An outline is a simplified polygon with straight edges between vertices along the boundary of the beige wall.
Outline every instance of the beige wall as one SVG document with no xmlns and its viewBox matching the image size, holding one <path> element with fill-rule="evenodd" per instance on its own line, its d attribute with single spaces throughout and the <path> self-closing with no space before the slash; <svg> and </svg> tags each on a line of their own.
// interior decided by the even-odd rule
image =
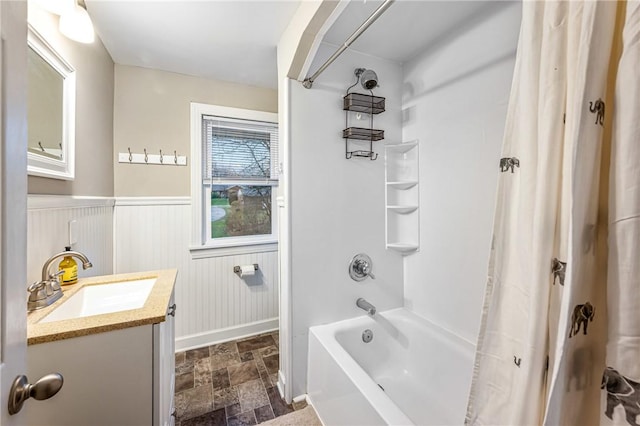
<svg viewBox="0 0 640 426">
<path fill-rule="evenodd" d="M 118 152 L 126 152 L 129 147 L 133 153 L 142 153 L 145 147 L 148 153 L 158 154 L 160 150 L 172 154 L 175 149 L 179 155 L 187 155 L 187 164 L 191 165 L 190 116 L 190 103 L 194 102 L 271 112 L 277 112 L 277 90 L 261 88 L 221 81 L 198 78 L 180 74 L 116 64 L 115 69 L 114 136 L 114 175 L 116 196 L 190 196 L 190 167 L 117 163 Z"/>
<path fill-rule="evenodd" d="M 29 7 L 29 23 L 76 69 L 76 151 L 75 180 L 69 181 L 29 176 L 28 181 L 28 193 L 34 194 L 76 195 L 89 196 L 113 196 L 113 107 L 114 85 L 114 63 L 98 36 L 93 44 L 83 44 L 72 41 L 61 35 L 58 30 L 58 17 L 35 7 Z"/>
</svg>

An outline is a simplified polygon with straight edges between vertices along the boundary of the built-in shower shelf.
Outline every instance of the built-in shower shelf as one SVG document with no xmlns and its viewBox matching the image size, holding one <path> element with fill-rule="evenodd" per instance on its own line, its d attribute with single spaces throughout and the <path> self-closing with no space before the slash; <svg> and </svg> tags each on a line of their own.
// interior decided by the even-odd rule
<svg viewBox="0 0 640 426">
<path fill-rule="evenodd" d="M 390 249 L 406 254 L 417 251 L 419 249 L 419 245 L 415 244 L 395 243 L 387 243 L 387 248 Z"/>
<path fill-rule="evenodd" d="M 393 152 L 404 153 L 408 152 L 414 148 L 418 146 L 418 142 L 419 141 L 415 140 L 414 141 L 397 144 L 392 144 L 385 147 L 388 152 Z"/>
<path fill-rule="evenodd" d="M 418 209 L 418 205 L 410 205 L 406 206 L 398 205 L 388 205 L 387 208 L 390 211 L 401 214 L 407 214 L 412 213 Z"/>
<path fill-rule="evenodd" d="M 385 98 L 376 96 L 357 93 L 350 93 L 343 97 L 343 110 L 357 112 L 378 114 L 385 111 Z"/>
<path fill-rule="evenodd" d="M 400 190 L 406 190 L 412 188 L 418 184 L 418 183 L 417 179 L 416 181 L 401 181 L 387 182 L 387 187 L 388 187 Z"/>
<path fill-rule="evenodd" d="M 385 146 L 385 182 L 386 248 L 406 255 L 419 250 L 419 176 L 418 165 L 419 161 L 418 140 L 399 144 L 390 144 Z"/>
</svg>

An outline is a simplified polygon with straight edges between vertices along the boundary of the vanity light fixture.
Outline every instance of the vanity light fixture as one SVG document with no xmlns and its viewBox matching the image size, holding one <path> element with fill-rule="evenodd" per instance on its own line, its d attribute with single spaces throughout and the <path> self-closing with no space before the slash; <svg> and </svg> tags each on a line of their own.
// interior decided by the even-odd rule
<svg viewBox="0 0 640 426">
<path fill-rule="evenodd" d="M 87 44 L 93 42 L 95 38 L 95 34 L 92 22 L 83 0 L 74 1 L 73 7 L 64 12 L 60 17 L 59 24 L 59 30 L 62 34 L 71 39 L 78 42 Z"/>
<path fill-rule="evenodd" d="M 41 8 L 49 12 L 59 16 L 64 14 L 73 8 L 76 4 L 75 0 L 33 0 L 34 3 Z"/>
</svg>

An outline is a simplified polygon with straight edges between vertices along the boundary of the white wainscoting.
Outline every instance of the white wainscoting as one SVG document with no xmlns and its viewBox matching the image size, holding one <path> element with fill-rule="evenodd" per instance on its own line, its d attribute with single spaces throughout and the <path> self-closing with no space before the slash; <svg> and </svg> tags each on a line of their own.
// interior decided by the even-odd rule
<svg viewBox="0 0 640 426">
<path fill-rule="evenodd" d="M 111 274 L 113 271 L 113 210 L 114 200 L 110 198 L 28 195 L 27 272 L 28 283 L 24 283 L 26 288 L 29 284 L 41 278 L 41 270 L 44 262 L 53 255 L 64 250 L 69 242 L 69 222 L 75 219 L 77 244 L 72 245 L 74 249 L 84 253 L 91 260 L 93 267 L 84 271 L 79 266 L 79 277 Z"/>
<path fill-rule="evenodd" d="M 189 197 L 129 197 L 116 199 L 114 218 L 115 239 L 114 256 L 114 272 L 119 273 L 168 268 L 178 268 L 178 275 L 176 285 L 176 350 L 182 350 L 272 330 L 278 329 L 278 264 L 277 251 L 264 252 L 193 259 L 189 249 L 190 241 L 191 206 Z M 233 272 L 234 265 L 259 264 L 259 270 L 256 276 L 243 279 Z"/>
</svg>

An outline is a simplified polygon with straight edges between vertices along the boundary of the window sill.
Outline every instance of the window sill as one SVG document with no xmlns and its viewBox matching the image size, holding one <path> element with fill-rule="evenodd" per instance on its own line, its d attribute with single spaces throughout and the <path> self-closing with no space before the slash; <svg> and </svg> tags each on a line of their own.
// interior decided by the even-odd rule
<svg viewBox="0 0 640 426">
<path fill-rule="evenodd" d="M 254 253 L 273 252 L 278 250 L 278 244 L 277 240 L 271 240 L 258 243 L 242 243 L 235 245 L 223 245 L 218 246 L 210 245 L 192 246 L 188 249 L 190 250 L 192 259 L 200 259 L 236 255 L 241 255 Z"/>
</svg>

